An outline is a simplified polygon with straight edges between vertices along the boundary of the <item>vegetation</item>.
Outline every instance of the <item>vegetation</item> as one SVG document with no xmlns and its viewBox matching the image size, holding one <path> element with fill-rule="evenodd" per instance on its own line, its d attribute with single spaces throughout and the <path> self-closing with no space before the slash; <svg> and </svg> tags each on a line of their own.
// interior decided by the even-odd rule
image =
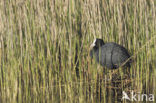
<svg viewBox="0 0 156 103">
<path fill-rule="evenodd" d="M 91 103 L 100 102 L 111 103 L 115 101 L 117 103 L 121 100 L 123 90 L 128 93 L 133 90 L 138 93 L 154 94 L 156 99 L 156 25 L 156 0 L 1 0 L 0 3 L 0 76 L 0 103 L 10 102 L 11 103 L 21 102 L 26 103 L 44 102 L 57 103 Z M 115 42 L 122 45 L 129 50 L 133 59 L 130 70 L 130 77 L 126 78 L 125 74 L 122 68 L 111 71 L 105 68 L 103 68 L 97 63 L 89 57 L 89 47 L 95 38 L 102 38 L 106 42 Z M 113 75 L 117 75 L 118 79 L 112 79 Z M 128 102 L 127 100 L 122 102 Z"/>
</svg>

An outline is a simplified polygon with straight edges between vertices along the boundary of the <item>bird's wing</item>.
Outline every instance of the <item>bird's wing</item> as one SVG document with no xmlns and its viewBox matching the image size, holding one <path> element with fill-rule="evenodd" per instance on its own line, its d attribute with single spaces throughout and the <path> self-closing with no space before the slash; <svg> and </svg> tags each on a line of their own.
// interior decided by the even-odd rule
<svg viewBox="0 0 156 103">
<path fill-rule="evenodd" d="M 113 48 L 112 55 L 112 61 L 113 65 L 117 68 L 129 58 L 130 56 L 128 52 L 124 47 L 120 46 L 117 46 Z"/>
</svg>

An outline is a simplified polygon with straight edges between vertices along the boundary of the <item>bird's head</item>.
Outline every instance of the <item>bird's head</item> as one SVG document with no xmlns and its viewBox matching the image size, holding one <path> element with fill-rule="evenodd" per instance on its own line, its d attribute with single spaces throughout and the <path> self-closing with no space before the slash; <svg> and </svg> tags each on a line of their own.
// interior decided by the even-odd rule
<svg viewBox="0 0 156 103">
<path fill-rule="evenodd" d="M 103 44 L 104 46 L 104 41 L 101 39 L 96 38 L 90 46 L 90 49 L 96 49 L 102 46 Z"/>
<path fill-rule="evenodd" d="M 104 45 L 104 41 L 101 39 L 96 38 L 90 46 L 90 55 L 92 59 L 93 57 L 94 56 L 96 51 L 102 46 Z"/>
</svg>

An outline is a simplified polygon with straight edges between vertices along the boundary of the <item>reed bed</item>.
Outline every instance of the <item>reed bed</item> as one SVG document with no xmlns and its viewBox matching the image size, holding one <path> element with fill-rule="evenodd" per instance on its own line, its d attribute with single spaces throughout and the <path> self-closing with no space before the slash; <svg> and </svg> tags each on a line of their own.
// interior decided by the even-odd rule
<svg viewBox="0 0 156 103">
<path fill-rule="evenodd" d="M 155 103 L 156 99 L 156 22 L 156 0 L 1 0 L 0 3 L 0 103 L 34 103 L 38 102 L 43 103 L 91 103 L 100 102 L 105 103 L 122 102 L 127 103 L 130 101 L 121 101 L 122 91 L 130 92 L 132 90 L 138 93 L 154 94 L 155 98 Z M 102 67 L 89 57 L 89 47 L 94 38 L 103 38 L 105 42 L 115 42 L 122 45 L 129 50 L 133 60 L 128 77 L 125 73 L 122 68 L 111 71 Z"/>
</svg>

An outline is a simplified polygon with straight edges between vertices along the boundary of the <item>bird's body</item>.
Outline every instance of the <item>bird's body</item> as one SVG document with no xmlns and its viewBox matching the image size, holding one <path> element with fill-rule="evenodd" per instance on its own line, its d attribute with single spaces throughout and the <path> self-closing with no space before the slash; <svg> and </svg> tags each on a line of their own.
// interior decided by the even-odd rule
<svg viewBox="0 0 156 103">
<path fill-rule="evenodd" d="M 104 67 L 106 67 L 110 69 L 115 69 L 122 65 L 122 63 L 124 63 L 130 56 L 127 50 L 122 46 L 118 44 L 112 42 L 106 43 L 104 45 L 104 43 L 102 39 L 96 39 L 94 42 L 93 47 L 90 52 L 90 54 L 91 58 L 95 58 L 98 63 L 99 63 Z M 130 67 L 130 63 L 129 61 L 123 66 Z M 103 43 L 99 43 L 102 42 L 103 42 Z"/>
</svg>

